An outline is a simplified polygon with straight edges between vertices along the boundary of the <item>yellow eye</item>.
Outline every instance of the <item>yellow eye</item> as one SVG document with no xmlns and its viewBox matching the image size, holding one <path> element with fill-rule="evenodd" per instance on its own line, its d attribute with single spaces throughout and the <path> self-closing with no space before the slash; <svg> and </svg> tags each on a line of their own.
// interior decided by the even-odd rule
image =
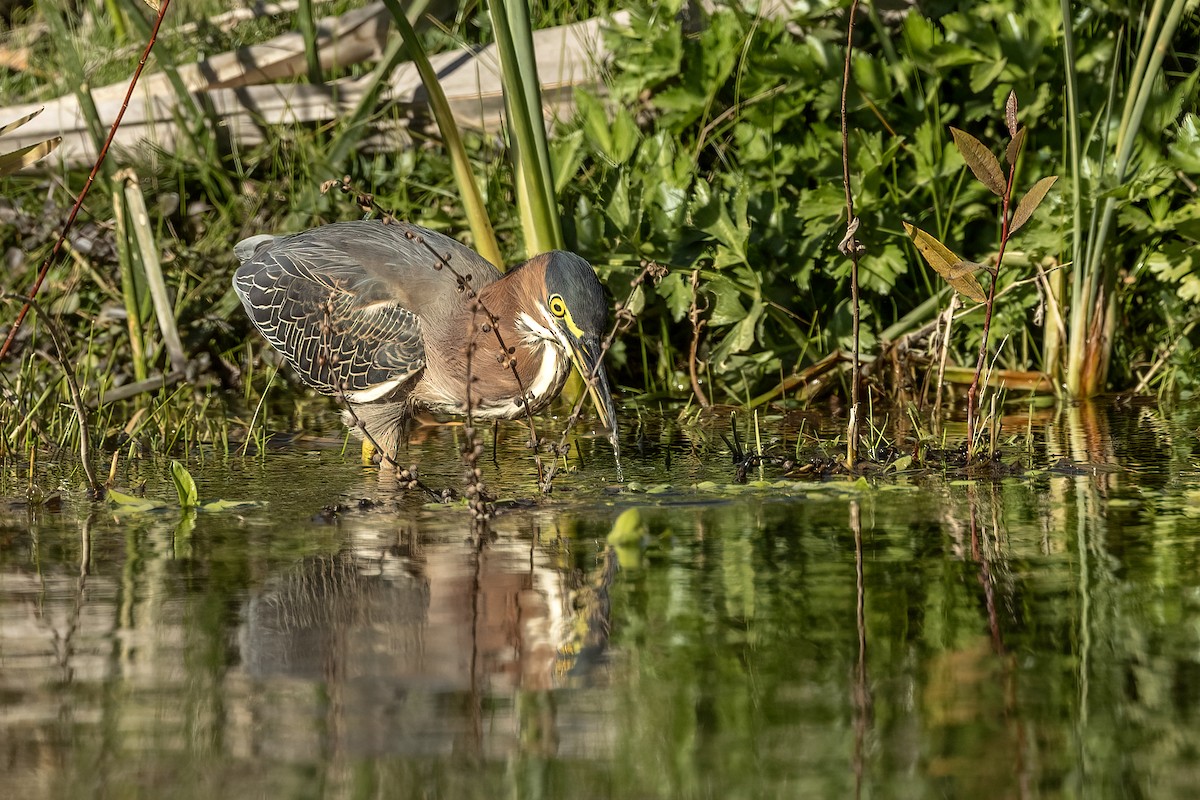
<svg viewBox="0 0 1200 800">
<path fill-rule="evenodd" d="M 549 297 L 549 307 L 552 314 L 559 318 L 565 317 L 567 313 L 567 307 L 561 295 L 556 294 Z"/>
</svg>

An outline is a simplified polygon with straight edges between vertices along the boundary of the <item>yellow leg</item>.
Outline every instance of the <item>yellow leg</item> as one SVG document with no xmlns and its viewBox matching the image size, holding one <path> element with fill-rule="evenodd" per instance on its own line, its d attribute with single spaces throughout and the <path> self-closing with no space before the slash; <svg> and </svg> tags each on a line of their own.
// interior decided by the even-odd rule
<svg viewBox="0 0 1200 800">
<path fill-rule="evenodd" d="M 363 465 L 370 465 L 374 464 L 374 457 L 377 450 L 369 440 L 365 439 L 362 441 L 361 456 Z"/>
</svg>

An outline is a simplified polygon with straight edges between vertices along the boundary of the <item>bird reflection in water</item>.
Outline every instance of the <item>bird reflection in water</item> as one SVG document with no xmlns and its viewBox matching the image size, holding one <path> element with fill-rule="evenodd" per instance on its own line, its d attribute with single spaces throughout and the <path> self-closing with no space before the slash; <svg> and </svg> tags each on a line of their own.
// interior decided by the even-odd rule
<svg viewBox="0 0 1200 800">
<path fill-rule="evenodd" d="M 271 580 L 248 601 L 239 635 L 243 662 L 249 678 L 261 684 L 255 750 L 281 748 L 296 756 L 312 748 L 333 746 L 349 754 L 456 754 L 485 757 L 535 745 L 548 752 L 561 752 L 560 722 L 550 690 L 566 680 L 566 664 L 586 657 L 593 687 L 603 677 L 594 635 L 576 648 L 580 628 L 572 618 L 569 574 L 554 568 L 530 535 L 501 534 L 476 547 L 457 537 L 421 542 L 420 534 L 381 531 L 374 515 L 346 522 L 358 528 L 353 549 L 310 559 Z M 570 724 L 569 748 L 597 752 L 596 731 L 577 721 Z"/>
</svg>

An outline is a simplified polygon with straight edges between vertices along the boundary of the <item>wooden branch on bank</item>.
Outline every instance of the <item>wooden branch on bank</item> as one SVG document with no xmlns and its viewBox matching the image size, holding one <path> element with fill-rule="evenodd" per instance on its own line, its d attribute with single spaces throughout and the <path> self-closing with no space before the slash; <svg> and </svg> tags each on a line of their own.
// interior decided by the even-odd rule
<svg viewBox="0 0 1200 800">
<path fill-rule="evenodd" d="M 271 82 L 293 78 L 306 72 L 303 38 L 293 32 L 258 45 L 224 53 L 177 70 L 196 102 L 211 109 L 237 147 L 252 147 L 287 133 L 288 127 L 332 122 L 349 114 L 366 91 L 369 75 L 321 84 Z M 607 56 L 601 37 L 601 20 L 596 19 L 534 32 L 546 118 L 562 117 L 572 112 L 575 87 L 600 88 L 601 65 Z M 492 45 L 466 48 L 431 57 L 458 123 L 463 128 L 487 132 L 499 131 L 503 110 L 498 58 Z M 179 99 L 165 74 L 159 73 L 145 78 L 130 103 L 114 145 L 118 159 L 127 163 L 140 152 L 142 160 L 173 150 L 186 135 L 177 126 Z M 393 73 L 371 135 L 362 140 L 366 151 L 395 149 L 411 143 L 410 128 L 431 129 L 424 88 L 414 65 L 406 63 Z M 391 21 L 381 3 L 339 17 L 320 20 L 318 41 L 323 68 L 377 59 L 383 51 Z M 15 148 L 61 135 L 64 141 L 54 155 L 71 168 L 91 163 L 95 155 L 94 146 L 74 93 L 46 103 L 10 107 L 9 114 L 16 117 L 45 104 L 45 114 L 5 140 Z M 102 123 L 108 125 L 119 110 L 124 83 L 92 90 Z"/>
</svg>

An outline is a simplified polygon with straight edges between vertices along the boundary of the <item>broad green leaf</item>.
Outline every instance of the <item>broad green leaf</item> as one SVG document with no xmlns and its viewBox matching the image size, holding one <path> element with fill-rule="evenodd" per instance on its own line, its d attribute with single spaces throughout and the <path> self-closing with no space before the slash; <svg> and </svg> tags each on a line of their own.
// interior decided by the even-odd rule
<svg viewBox="0 0 1200 800">
<path fill-rule="evenodd" d="M 632 114 L 625 107 L 617 107 L 614 114 L 611 131 L 612 149 L 609 156 L 618 164 L 625 164 L 633 154 L 637 146 L 640 136 L 639 130 Z"/>
<path fill-rule="evenodd" d="M 580 166 L 585 156 L 583 149 L 584 134 L 583 130 L 576 130 L 569 134 L 557 136 L 552 143 L 553 155 L 552 160 L 555 172 L 554 177 L 554 187 L 556 194 L 561 194 L 578 174 Z"/>
<path fill-rule="evenodd" d="M 1010 236 L 1026 223 L 1040 204 L 1053 184 L 1057 180 L 1057 176 L 1048 176 L 1038 181 L 1020 200 L 1014 213 L 1009 232 Z"/>
<path fill-rule="evenodd" d="M 624 175 L 619 175 L 616 180 L 612 195 L 609 201 L 606 214 L 620 232 L 625 233 L 629 231 L 631 216 L 628 187 Z"/>
<path fill-rule="evenodd" d="M 10 153 L 0 154 L 0 177 L 6 176 L 34 163 L 50 153 L 62 142 L 61 136 L 55 138 L 30 145 Z"/>
<path fill-rule="evenodd" d="M 755 300 L 744 317 L 735 324 L 713 350 L 711 360 L 718 369 L 725 369 L 729 358 L 735 354 L 747 351 L 755 344 L 757 327 L 764 310 L 764 306 L 761 301 Z"/>
<path fill-rule="evenodd" d="M 582 90 L 577 90 L 575 94 L 575 101 L 577 113 L 583 123 L 583 131 L 592 145 L 606 160 L 613 161 L 613 149 L 612 132 L 609 125 L 607 115 L 600 100 L 589 92 Z"/>
<path fill-rule="evenodd" d="M 165 508 L 166 504 L 160 501 L 140 497 L 136 497 L 111 489 L 106 494 L 106 498 L 109 503 L 117 507 L 114 511 L 118 513 L 151 511 Z"/>
<path fill-rule="evenodd" d="M 171 467 L 172 477 L 177 493 L 180 505 L 184 509 L 193 508 L 199 505 L 197 488 L 194 480 L 186 468 L 178 461 L 172 461 Z"/>
<path fill-rule="evenodd" d="M 672 317 L 676 322 L 680 322 L 688 311 L 692 301 L 690 284 L 685 280 L 682 272 L 670 272 L 654 290 L 663 298 Z"/>
<path fill-rule="evenodd" d="M 950 128 L 956 146 L 964 160 L 975 176 L 997 196 L 1004 197 L 1006 190 L 1006 182 L 999 162 L 994 154 L 974 136 L 956 128 Z"/>
<path fill-rule="evenodd" d="M 920 229 L 905 222 L 904 229 L 928 264 L 960 294 L 978 302 L 986 302 L 986 296 L 978 282 L 972 274 L 973 270 L 965 268 L 969 263 L 955 254 L 933 236 Z"/>
<path fill-rule="evenodd" d="M 970 71 L 969 84 L 972 93 L 981 94 L 998 80 L 1008 65 L 1008 61 L 1004 57 L 989 61 L 981 62 L 973 66 Z"/>
</svg>

